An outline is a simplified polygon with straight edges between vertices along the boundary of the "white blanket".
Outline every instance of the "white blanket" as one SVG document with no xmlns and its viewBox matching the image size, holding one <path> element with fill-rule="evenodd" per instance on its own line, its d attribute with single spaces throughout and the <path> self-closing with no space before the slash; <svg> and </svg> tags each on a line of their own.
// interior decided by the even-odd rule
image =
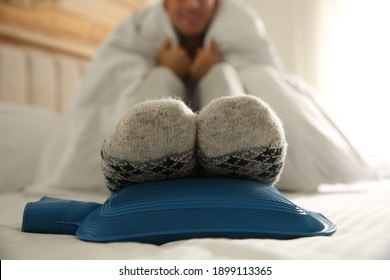
<svg viewBox="0 0 390 280">
<path fill-rule="evenodd" d="M 160 2 L 131 16 L 109 36 L 98 52 L 79 91 L 59 119 L 46 144 L 41 159 L 38 163 L 35 183 L 25 190 L 36 192 L 45 193 L 54 188 L 66 189 L 105 190 L 104 182 L 100 167 L 100 148 L 104 139 L 124 113 L 135 104 L 153 96 L 154 93 L 136 94 L 136 90 L 145 76 L 155 65 L 155 57 L 164 39 L 168 37 L 177 44 L 177 38 Z M 281 70 L 280 65 L 271 45 L 266 37 L 262 22 L 254 11 L 239 1 L 222 0 L 217 14 L 207 34 L 205 44 L 214 38 L 226 62 L 233 66 L 248 93 L 258 96 L 270 104 L 281 118 L 285 126 L 289 145 L 285 169 L 279 187 L 290 190 L 315 190 L 320 182 L 351 181 L 372 176 L 357 153 L 330 119 L 322 106 L 314 100 L 313 91 L 298 79 Z"/>
</svg>

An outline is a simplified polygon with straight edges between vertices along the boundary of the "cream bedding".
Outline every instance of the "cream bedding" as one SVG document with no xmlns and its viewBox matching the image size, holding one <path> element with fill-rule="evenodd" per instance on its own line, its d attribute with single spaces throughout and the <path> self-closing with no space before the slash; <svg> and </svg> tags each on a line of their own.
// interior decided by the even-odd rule
<svg viewBox="0 0 390 280">
<path fill-rule="evenodd" d="M 63 235 L 24 233 L 20 231 L 24 206 L 28 202 L 38 200 L 41 195 L 28 195 L 21 192 L 4 193 L 0 197 L 0 259 L 7 259 L 157 259 L 298 259 L 302 260 L 313 259 L 390 259 L 390 180 L 383 180 L 349 185 L 323 185 L 318 193 L 313 194 L 295 193 L 284 193 L 288 198 L 298 205 L 310 210 L 321 212 L 337 225 L 337 231 L 332 237 L 313 237 L 288 240 L 254 239 L 237 240 L 219 239 L 195 239 L 168 243 L 160 246 L 130 242 L 118 243 L 91 243 L 78 240 L 75 236 Z M 101 194 L 69 192 L 63 193 L 51 193 L 52 196 L 77 200 L 103 202 L 107 195 Z"/>
</svg>

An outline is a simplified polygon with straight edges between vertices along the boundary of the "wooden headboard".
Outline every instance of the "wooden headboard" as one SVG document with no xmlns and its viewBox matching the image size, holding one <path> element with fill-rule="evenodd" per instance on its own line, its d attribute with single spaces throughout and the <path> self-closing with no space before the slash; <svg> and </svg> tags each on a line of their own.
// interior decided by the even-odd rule
<svg viewBox="0 0 390 280">
<path fill-rule="evenodd" d="M 86 69 L 88 63 L 98 47 L 107 35 L 123 20 L 136 9 L 141 8 L 147 0 L 0 0 L 0 102 L 8 102 L 40 107 L 60 112 L 64 106 L 77 89 Z"/>
<path fill-rule="evenodd" d="M 107 35 L 114 28 L 131 13 L 145 4 L 146 0 L 0 0 L 0 41 L 9 43 L 27 45 L 37 47 L 43 49 L 88 59 L 93 55 L 96 49 Z"/>
</svg>

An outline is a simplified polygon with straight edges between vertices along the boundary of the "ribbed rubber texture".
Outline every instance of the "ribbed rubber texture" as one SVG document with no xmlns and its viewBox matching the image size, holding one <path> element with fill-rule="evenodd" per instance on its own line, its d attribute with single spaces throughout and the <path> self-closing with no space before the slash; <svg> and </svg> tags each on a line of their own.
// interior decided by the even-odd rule
<svg viewBox="0 0 390 280">
<path fill-rule="evenodd" d="M 61 234 L 68 234 L 75 235 L 81 222 L 92 212 L 101 207 L 101 204 L 93 202 L 86 202 L 62 199 L 44 196 L 38 202 L 30 202 L 26 204 L 23 215 L 22 228 L 22 232 L 48 233 Z"/>
<path fill-rule="evenodd" d="M 335 225 L 320 214 L 307 211 L 294 204 L 279 193 L 275 187 L 248 180 L 234 179 L 214 179 L 187 179 L 160 181 L 133 185 L 114 193 L 102 206 L 87 217 L 82 223 L 76 235 L 83 240 L 99 242 L 124 241 L 134 241 L 147 243 L 160 244 L 172 241 L 185 239 L 210 237 L 233 238 L 268 238 L 287 239 L 307 236 L 330 235 L 336 230 Z"/>
</svg>

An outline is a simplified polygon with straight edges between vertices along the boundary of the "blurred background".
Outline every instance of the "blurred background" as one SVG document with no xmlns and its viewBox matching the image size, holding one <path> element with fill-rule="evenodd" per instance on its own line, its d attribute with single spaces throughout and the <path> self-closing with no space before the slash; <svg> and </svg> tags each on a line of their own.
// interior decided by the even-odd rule
<svg viewBox="0 0 390 280">
<path fill-rule="evenodd" d="M 315 87 L 329 105 L 339 123 L 352 138 L 357 146 L 367 153 L 374 153 L 386 158 L 390 158 L 390 140 L 387 123 L 390 118 L 389 98 L 390 92 L 389 72 L 390 58 L 390 15 L 390 1 L 384 0 L 241 0 L 253 6 L 263 19 L 269 36 L 273 42 L 287 70 L 299 75 Z M 59 53 L 87 61 L 91 58 L 102 40 L 126 17 L 135 10 L 141 8 L 148 0 L 0 0 L 0 43 L 7 43 L 15 45 L 34 47 L 48 52 Z"/>
</svg>

